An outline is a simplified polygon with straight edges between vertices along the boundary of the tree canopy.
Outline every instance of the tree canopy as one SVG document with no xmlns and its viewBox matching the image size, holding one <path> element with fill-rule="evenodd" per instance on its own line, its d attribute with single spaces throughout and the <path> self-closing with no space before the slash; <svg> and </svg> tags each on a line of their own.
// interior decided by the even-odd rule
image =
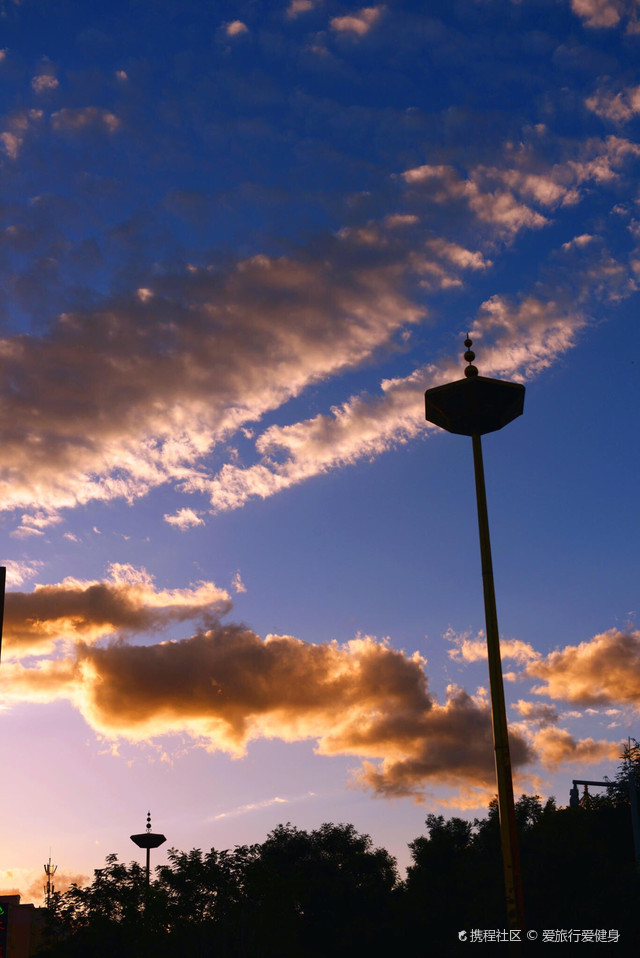
<svg viewBox="0 0 640 958">
<path fill-rule="evenodd" d="M 411 861 L 405 880 L 400 880 L 394 858 L 349 824 L 325 824 L 309 832 L 288 823 L 275 828 L 263 843 L 226 850 L 169 850 L 167 865 L 159 866 L 147 890 L 144 871 L 136 862 L 126 866 L 111 854 L 90 885 L 56 895 L 49 925 L 49 940 L 41 954 L 54 958 L 176 956 L 230 958 L 320 958 L 365 955 L 370 958 L 400 951 L 438 955 L 462 954 L 469 943 L 458 942 L 458 930 L 500 929 L 506 926 L 497 800 L 492 801 L 484 818 L 472 821 L 428 814 L 425 833 L 410 843 Z M 616 929 L 621 933 L 616 955 L 636 954 L 640 941 L 636 916 L 640 882 L 635 862 L 627 782 L 629 763 L 639 763 L 637 742 L 624 760 L 607 793 L 575 807 L 558 808 L 553 798 L 521 795 L 515 807 L 521 856 L 527 926 L 534 929 Z"/>
</svg>

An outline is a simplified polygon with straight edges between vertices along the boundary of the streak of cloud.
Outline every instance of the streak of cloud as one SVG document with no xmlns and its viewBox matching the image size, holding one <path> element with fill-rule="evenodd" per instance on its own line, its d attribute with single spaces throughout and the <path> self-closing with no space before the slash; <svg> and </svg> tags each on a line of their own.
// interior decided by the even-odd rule
<svg viewBox="0 0 640 958">
<path fill-rule="evenodd" d="M 211 616 L 228 610 L 231 606 L 229 594 L 210 582 L 201 582 L 191 588 L 170 590 L 156 589 L 152 579 L 146 572 L 127 565 L 113 564 L 105 581 L 84 581 L 69 577 L 55 585 L 36 585 L 34 592 L 7 592 L 5 605 L 3 656 L 8 659 L 50 652 L 57 643 L 74 641 L 95 642 L 108 635 L 127 635 L 158 631 L 171 623 L 197 619 L 206 621 Z M 21 566 L 10 569 L 13 574 L 34 575 L 33 571 Z"/>
</svg>

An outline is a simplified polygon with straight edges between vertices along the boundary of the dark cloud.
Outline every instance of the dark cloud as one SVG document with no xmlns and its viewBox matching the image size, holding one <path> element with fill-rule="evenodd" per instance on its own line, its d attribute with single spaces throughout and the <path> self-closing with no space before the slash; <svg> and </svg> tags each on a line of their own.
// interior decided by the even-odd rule
<svg viewBox="0 0 640 958">
<path fill-rule="evenodd" d="M 378 794 L 393 797 L 418 796 L 426 783 L 457 785 L 465 784 L 482 787 L 492 786 L 495 782 L 495 762 L 490 710 L 487 702 L 479 702 L 462 689 L 454 689 L 444 706 L 436 706 L 413 727 L 407 757 L 388 758 L 378 765 L 365 761 L 362 771 L 355 777 L 359 784 L 372 789 Z M 511 730 L 509 736 L 512 767 L 517 768 L 535 760 L 536 753 L 518 731 Z"/>
<path fill-rule="evenodd" d="M 263 640 L 250 630 L 239 625 L 220 625 L 186 639 L 138 647 L 121 641 L 102 648 L 79 642 L 75 658 L 42 663 L 33 668 L 5 665 L 4 680 L 11 699 L 41 702 L 64 697 L 75 703 L 88 723 L 101 735 L 139 740 L 184 731 L 211 749 L 241 755 L 254 738 L 279 738 L 285 741 L 314 740 L 319 754 L 351 755 L 368 759 L 357 779 L 362 786 L 388 796 L 417 795 L 429 780 L 485 786 L 493 781 L 493 746 L 488 705 L 454 689 L 443 707 L 428 692 L 423 660 L 368 638 L 357 638 L 341 646 L 336 643 L 312 645 L 290 636 L 268 636 Z M 536 756 L 518 733 L 512 735 L 513 763 L 518 767 Z"/>
<path fill-rule="evenodd" d="M 110 579 L 99 582 L 67 578 L 61 584 L 37 586 L 32 593 L 10 592 L 6 594 L 3 636 L 3 657 L 14 658 L 49 652 L 57 642 L 83 640 L 91 643 L 107 635 L 126 635 L 155 632 L 171 623 L 197 619 L 206 621 L 231 608 L 229 594 L 212 583 L 202 582 L 190 588 L 179 590 L 158 590 L 145 572 L 129 566 L 112 565 Z"/>
</svg>

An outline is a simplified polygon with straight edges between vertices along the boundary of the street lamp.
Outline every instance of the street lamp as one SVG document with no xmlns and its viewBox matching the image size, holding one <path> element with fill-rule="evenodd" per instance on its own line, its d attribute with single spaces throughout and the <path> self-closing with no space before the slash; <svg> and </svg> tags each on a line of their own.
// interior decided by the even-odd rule
<svg viewBox="0 0 640 958">
<path fill-rule="evenodd" d="M 150 849 L 158 847 L 166 841 L 166 837 L 161 834 L 155 834 L 151 832 L 151 827 L 150 810 L 147 816 L 147 832 L 130 836 L 131 840 L 140 847 L 146 849 L 146 882 L 147 888 L 149 887 L 150 873 Z"/>
<path fill-rule="evenodd" d="M 454 434 L 466 435 L 472 437 L 486 626 L 493 734 L 498 795 L 501 841 L 509 929 L 524 929 L 524 909 L 515 817 L 512 777 L 492 565 L 481 440 L 483 434 L 498 430 L 522 414 L 525 390 L 523 385 L 479 376 L 477 368 L 471 364 L 476 356 L 471 350 L 472 342 L 467 336 L 464 358 L 468 363 L 464 379 L 427 390 L 425 394 L 427 420 Z"/>
</svg>

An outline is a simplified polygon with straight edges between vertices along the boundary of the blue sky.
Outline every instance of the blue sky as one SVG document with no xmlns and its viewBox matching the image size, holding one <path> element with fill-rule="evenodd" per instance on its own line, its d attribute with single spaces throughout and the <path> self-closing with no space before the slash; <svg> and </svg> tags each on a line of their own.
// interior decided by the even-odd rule
<svg viewBox="0 0 640 958">
<path fill-rule="evenodd" d="M 525 415 L 483 443 L 517 789 L 567 799 L 571 778 L 613 775 L 622 741 L 636 734 L 640 689 L 640 633 L 637 626 L 637 494 L 640 103 L 640 5 L 634 0 L 476 0 L 430 4 L 428 14 L 402 2 L 366 6 L 309 0 L 275 3 L 58 3 L 24 0 L 0 6 L 0 543 L 9 578 L 1 682 L 6 778 L 1 885 L 36 899 L 49 846 L 63 883 L 92 872 L 112 850 L 126 860 L 138 854 L 129 841 L 151 806 L 154 825 L 179 849 L 258 842 L 279 822 L 351 821 L 407 864 L 407 844 L 421 832 L 427 811 L 479 816 L 495 790 L 483 647 L 483 615 L 470 442 L 426 426 L 424 389 L 462 376 L 463 338 L 470 331 L 481 374 L 526 382 Z"/>
</svg>

